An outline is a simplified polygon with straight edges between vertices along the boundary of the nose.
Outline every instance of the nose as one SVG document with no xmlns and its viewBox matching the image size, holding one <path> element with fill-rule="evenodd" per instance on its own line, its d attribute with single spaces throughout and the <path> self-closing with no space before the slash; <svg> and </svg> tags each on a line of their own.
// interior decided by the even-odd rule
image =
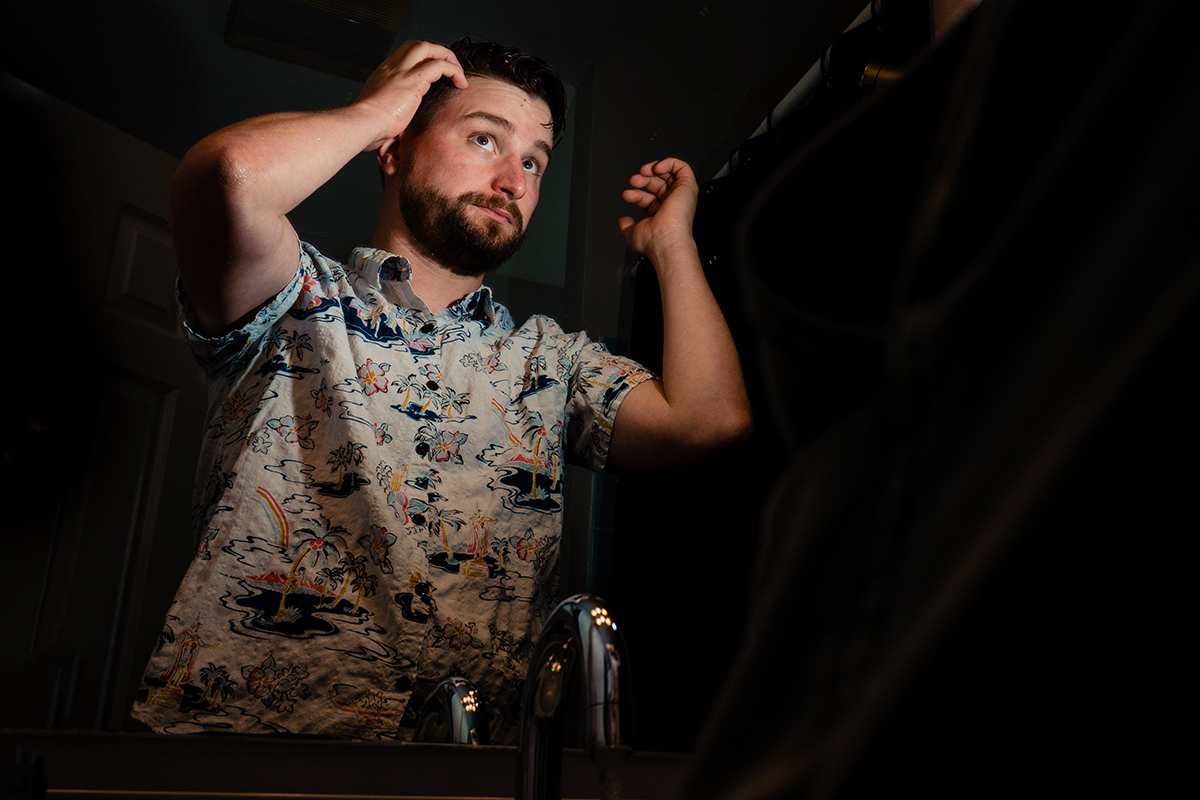
<svg viewBox="0 0 1200 800">
<path fill-rule="evenodd" d="M 513 200 L 519 200 L 524 196 L 527 190 L 527 174 L 520 158 L 504 158 L 498 164 L 494 176 L 492 188 Z"/>
</svg>

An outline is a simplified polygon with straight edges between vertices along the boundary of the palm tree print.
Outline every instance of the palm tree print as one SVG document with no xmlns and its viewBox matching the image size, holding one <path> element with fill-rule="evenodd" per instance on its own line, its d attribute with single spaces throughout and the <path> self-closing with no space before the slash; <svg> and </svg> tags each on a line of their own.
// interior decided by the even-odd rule
<svg viewBox="0 0 1200 800">
<path fill-rule="evenodd" d="M 330 457 L 326 463 L 334 467 L 337 473 L 336 487 L 341 488 L 345 486 L 346 470 L 350 470 L 351 485 L 354 486 L 356 475 L 352 467 L 363 464 L 366 445 L 348 441 L 345 445 L 341 446 L 330 452 Z"/>
<path fill-rule="evenodd" d="M 292 367 L 293 361 L 302 361 L 304 351 L 313 351 L 310 334 L 293 331 L 287 333 L 284 337 L 281 346 L 281 351 L 287 355 L 286 362 L 288 367 Z"/>
<path fill-rule="evenodd" d="M 451 390 L 447 390 L 443 400 L 447 418 L 464 415 L 465 406 L 470 402 L 468 393 L 461 393 Z"/>
<path fill-rule="evenodd" d="M 404 394 L 401 400 L 395 407 L 399 410 L 415 418 L 425 413 L 432 404 L 435 414 L 441 410 L 441 397 L 438 391 L 429 387 L 431 382 L 415 374 L 411 374 L 406 377 L 392 381 L 391 385 L 397 387 L 397 393 L 403 389 Z"/>
<path fill-rule="evenodd" d="M 199 673 L 200 680 L 205 683 L 205 689 L 199 702 L 203 702 L 205 697 L 209 697 L 209 706 L 214 709 L 218 707 L 220 702 L 233 696 L 235 687 L 225 666 L 218 666 L 210 661 L 207 666 L 201 669 Z"/>
<path fill-rule="evenodd" d="M 452 531 L 456 531 L 464 525 L 464 521 L 456 515 L 460 513 L 457 509 L 439 509 L 431 505 L 428 508 L 428 515 L 427 522 L 430 533 L 433 534 L 436 526 L 448 558 L 448 564 L 457 562 L 448 540 L 447 525 Z"/>
<path fill-rule="evenodd" d="M 318 608 L 322 605 L 326 596 L 327 589 L 336 582 L 343 582 L 344 573 L 344 569 L 335 565 L 334 567 L 327 567 L 318 572 L 318 577 L 321 581 L 321 599 L 318 603 Z M 333 606 L 334 602 L 329 604 Z"/>
<path fill-rule="evenodd" d="M 497 570 L 501 572 L 505 571 L 505 559 L 509 553 L 509 538 L 492 538 L 489 543 L 489 550 L 497 558 Z"/>
<path fill-rule="evenodd" d="M 343 575 L 349 575 L 348 579 L 342 581 L 337 595 L 329 605 L 335 608 L 341 600 L 348 588 L 358 588 L 355 584 L 367 571 L 367 557 L 347 552 L 338 562 Z M 354 609 L 356 612 L 363 593 L 359 591 L 359 596 L 355 603 Z"/>
<path fill-rule="evenodd" d="M 331 557 L 337 557 L 347 546 L 346 537 L 349 533 L 343 526 L 332 524 L 329 519 L 321 515 L 317 521 L 310 518 L 303 520 L 311 526 L 295 531 L 294 536 L 298 554 L 286 579 L 276 619 L 283 620 L 285 615 L 285 607 L 287 596 L 295 585 L 295 573 L 307 556 L 311 553 L 316 564 L 327 564 Z"/>
<path fill-rule="evenodd" d="M 351 613 L 357 613 L 362 599 L 371 596 L 375 591 L 378 586 L 379 580 L 377 576 L 366 573 L 365 568 L 362 573 L 355 573 L 350 582 L 351 588 L 357 591 L 357 595 L 355 603 Z"/>
</svg>

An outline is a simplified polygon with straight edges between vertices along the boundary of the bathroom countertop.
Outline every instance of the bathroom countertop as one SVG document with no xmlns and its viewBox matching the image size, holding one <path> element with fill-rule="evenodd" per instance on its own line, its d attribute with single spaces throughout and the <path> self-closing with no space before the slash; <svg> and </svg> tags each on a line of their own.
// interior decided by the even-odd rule
<svg viewBox="0 0 1200 800">
<path fill-rule="evenodd" d="M 41 757 L 49 796 L 78 799 L 126 797 L 142 800 L 218 800 L 287 796 L 291 798 L 359 798 L 363 800 L 428 800 L 511 798 L 514 794 L 517 753 L 514 747 L 303 739 L 231 735 L 165 736 L 148 733 L 0 730 L 5 764 L 12 764 L 17 750 Z M 655 800 L 675 797 L 692 758 L 687 754 L 636 753 L 619 766 L 622 800 Z M 578 749 L 564 752 L 561 797 L 582 800 L 600 797 L 598 767 Z"/>
</svg>

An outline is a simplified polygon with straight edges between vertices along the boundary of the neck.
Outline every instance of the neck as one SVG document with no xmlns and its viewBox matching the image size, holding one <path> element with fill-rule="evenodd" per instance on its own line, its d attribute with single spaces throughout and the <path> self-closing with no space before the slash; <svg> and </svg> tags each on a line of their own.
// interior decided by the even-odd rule
<svg viewBox="0 0 1200 800">
<path fill-rule="evenodd" d="M 412 289 L 425 303 L 432 312 L 440 312 L 480 288 L 483 281 L 483 275 L 466 276 L 453 272 L 427 256 L 413 242 L 402 222 L 385 221 L 381 216 L 372 240 L 372 246 L 407 258 L 412 268 L 411 283 Z"/>
</svg>

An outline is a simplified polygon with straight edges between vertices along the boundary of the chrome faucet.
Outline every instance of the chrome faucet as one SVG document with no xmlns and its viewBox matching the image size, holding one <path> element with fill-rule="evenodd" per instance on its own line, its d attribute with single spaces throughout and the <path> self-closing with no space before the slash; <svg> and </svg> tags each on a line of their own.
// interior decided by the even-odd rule
<svg viewBox="0 0 1200 800">
<path fill-rule="evenodd" d="M 439 682 L 424 703 L 416 723 L 414 741 L 462 744 L 488 744 L 487 717 L 478 694 L 470 682 L 460 677 L 450 677 Z"/>
<path fill-rule="evenodd" d="M 603 599 L 583 594 L 568 598 L 556 608 L 543 630 L 532 657 L 522 699 L 516 799 L 521 800 L 558 800 L 561 796 L 561 775 L 566 696 L 576 664 L 582 665 L 582 737 L 585 754 L 599 762 L 604 775 L 608 764 L 632 754 L 629 666 L 623 638 Z"/>
</svg>

